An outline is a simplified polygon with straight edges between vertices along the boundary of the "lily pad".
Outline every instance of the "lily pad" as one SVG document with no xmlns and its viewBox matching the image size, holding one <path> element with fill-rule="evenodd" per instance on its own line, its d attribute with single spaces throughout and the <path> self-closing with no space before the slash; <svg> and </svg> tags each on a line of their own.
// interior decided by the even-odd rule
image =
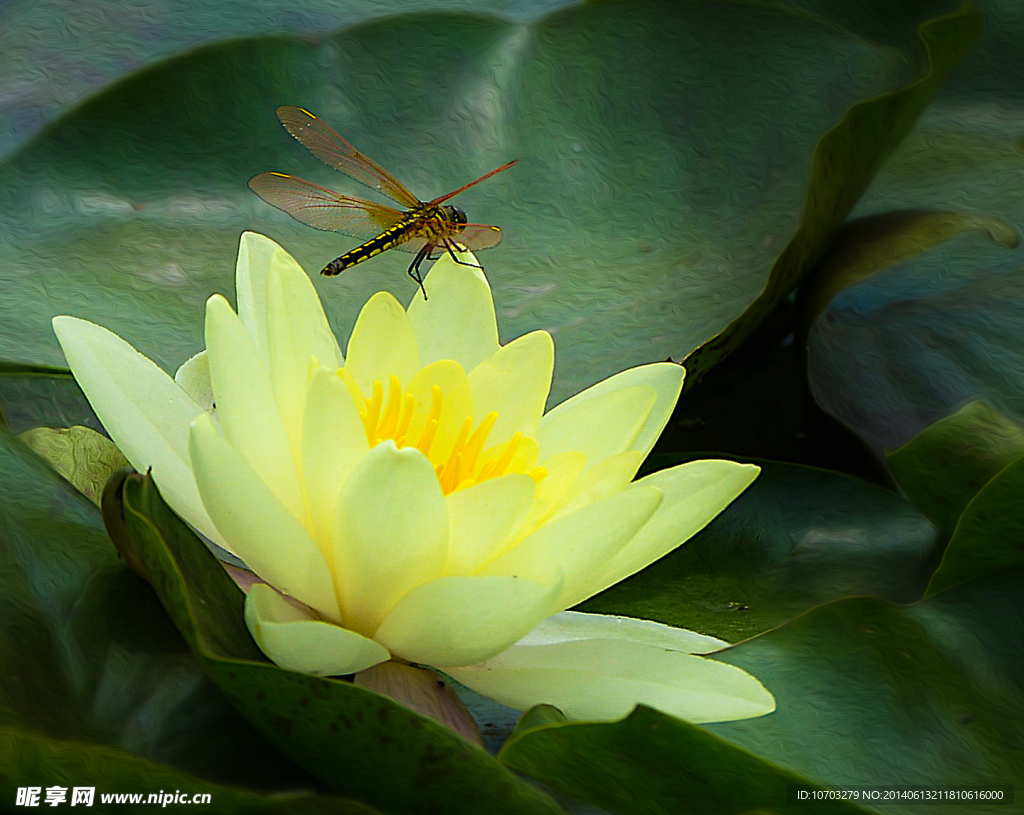
<svg viewBox="0 0 1024 815">
<path fill-rule="evenodd" d="M 967 506 L 960 518 L 940 565 L 929 583 L 928 593 L 933 594 L 977 575 L 996 569 L 1002 569 L 1024 561 L 1024 456 L 1011 463 L 984 486 Z"/>
<path fill-rule="evenodd" d="M 933 570 L 938 548 L 937 531 L 920 512 L 894 494 L 846 475 L 796 465 L 753 460 L 763 468 L 759 478 L 712 523 L 677 550 L 636 575 L 583 603 L 577 610 L 650 619 L 735 642 L 767 630 L 820 603 L 855 594 L 870 594 L 903 603 L 920 598 Z"/>
<path fill-rule="evenodd" d="M 927 428 L 905 445 L 887 455 L 887 463 L 901 488 L 947 535 L 951 535 L 967 505 L 998 472 L 1024 454 L 1024 427 L 1002 415 L 982 400 L 968 403 L 959 411 Z"/>
<path fill-rule="evenodd" d="M 986 789 L 1021 787 L 1024 758 L 1018 724 L 1024 716 L 1024 691 L 1018 679 L 1024 669 L 1024 621 L 1018 599 L 1024 568 L 1017 566 L 981 576 L 908 607 L 870 598 L 849 598 L 815 609 L 775 630 L 715 655 L 758 676 L 778 700 L 777 712 L 761 720 L 707 725 L 708 730 L 770 762 L 835 788 L 949 788 L 959 786 Z M 877 810 L 888 813 L 977 813 L 978 802 L 955 804 L 892 802 Z"/>
<path fill-rule="evenodd" d="M 542 326 L 554 332 L 559 351 L 552 402 L 631 365 L 686 354 L 736 317 L 764 286 L 769 270 L 799 227 L 811 178 L 814 147 L 852 104 L 900 86 L 909 70 L 900 52 L 867 44 L 800 14 L 743 3 L 587 4 L 524 25 L 468 14 L 406 14 L 347 28 L 318 40 L 285 36 L 253 38 L 206 46 L 135 74 L 69 112 L 0 167 L 0 283 L 6 291 L 0 314 L 7 328 L 0 351 L 7 358 L 50 364 L 62 362 L 48 322 L 54 314 L 73 313 L 109 327 L 170 370 L 201 348 L 202 304 L 214 291 L 228 292 L 238 233 L 258 228 L 283 244 L 313 274 L 355 241 L 304 227 L 262 203 L 245 188 L 248 177 L 267 170 L 291 172 L 362 197 L 371 194 L 318 164 L 280 126 L 272 113 L 280 103 L 300 104 L 317 114 L 424 197 L 440 195 L 516 157 L 520 164 L 458 197 L 473 220 L 501 225 L 506 240 L 481 256 L 495 290 L 503 340 Z M 416 295 L 405 255 L 392 251 L 335 279 L 316 281 L 338 335 L 346 337 L 363 302 L 383 285 L 406 301 Z M 877 144 L 862 138 L 854 145 L 858 166 L 873 166 Z M 954 25 L 969 40 L 970 13 Z"/>
<path fill-rule="evenodd" d="M 293 33 L 316 37 L 324 31 L 423 8 L 462 11 L 464 2 L 397 0 L 368 4 L 355 1 L 292 0 L 260 2 L 259 6 L 216 2 L 163 3 L 156 5 L 137 0 L 42 0 L 28 4 L 11 3 L 0 6 L 0 52 L 5 55 L 4 73 L 0 79 L 0 156 L 8 153 L 68 107 L 127 74 L 153 62 L 213 41 L 259 35 Z M 564 0 L 479 0 L 473 4 L 477 13 L 491 13 L 513 22 L 528 22 L 567 4 Z"/>
<path fill-rule="evenodd" d="M 797 790 L 822 790 L 821 786 L 752 755 L 695 726 L 640 705 L 623 721 L 612 723 L 571 723 L 554 708 L 541 706 L 527 713 L 499 756 L 515 769 L 543 779 L 556 788 L 624 815 L 671 815 L 686 811 L 710 815 L 739 815 L 753 810 L 812 815 L 856 815 L 866 810 L 846 801 L 815 803 L 796 799 Z"/>
<path fill-rule="evenodd" d="M 689 810 L 720 813 L 813 811 L 813 803 L 798 803 L 797 789 L 886 790 L 968 788 L 999 791 L 1009 801 L 1024 778 L 1024 754 L 1018 728 L 1024 712 L 1024 692 L 1018 679 L 1024 666 L 1024 623 L 1017 595 L 1024 567 L 1017 566 L 967 582 L 917 604 L 901 607 L 876 598 L 846 598 L 812 610 L 779 628 L 713 655 L 757 675 L 775 696 L 778 710 L 763 718 L 697 727 L 640 708 L 618 723 L 571 723 L 544 709 L 531 711 L 501 753 L 502 760 L 555 786 L 622 813 L 671 813 Z M 863 800 L 857 802 L 868 809 L 893 815 L 977 813 L 980 802 L 946 803 L 910 799 Z M 828 803 L 820 811 L 841 811 L 844 803 Z"/>
<path fill-rule="evenodd" d="M 99 506 L 102 489 L 109 478 L 120 469 L 131 466 L 127 460 L 110 439 L 89 428 L 77 426 L 63 429 L 37 428 L 25 432 L 19 437 L 83 494 Z"/>
<path fill-rule="evenodd" d="M 293 673 L 269 663 L 248 634 L 243 618 L 244 595 L 198 537 L 166 507 L 150 477 L 128 474 L 109 483 L 103 507 L 113 534 L 124 537 L 119 546 L 131 547 L 172 618 L 212 678 L 228 698 L 265 737 L 332 789 L 387 811 L 475 813 L 484 808 L 493 813 L 558 813 L 562 811 L 545 795 L 512 775 L 485 751 L 427 717 L 350 682 Z"/>
<path fill-rule="evenodd" d="M 980 34 L 981 18 L 973 9 L 966 8 L 961 12 L 926 22 L 918 29 L 923 51 L 927 54 L 928 72 L 905 87 L 851 107 L 842 121 L 828 132 L 817 145 L 805 209 L 798 230 L 774 264 L 764 290 L 752 304 L 720 334 L 684 360 L 689 374 L 687 388 L 696 385 L 706 372 L 743 343 L 813 268 L 884 161 L 896 148 Z"/>
</svg>

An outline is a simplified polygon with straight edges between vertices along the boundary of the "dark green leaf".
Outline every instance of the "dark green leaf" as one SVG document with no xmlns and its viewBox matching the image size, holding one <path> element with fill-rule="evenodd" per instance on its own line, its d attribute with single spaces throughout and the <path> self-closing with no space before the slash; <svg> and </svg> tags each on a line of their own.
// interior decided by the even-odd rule
<svg viewBox="0 0 1024 815">
<path fill-rule="evenodd" d="M 1024 456 L 1014 461 L 1001 471 L 975 495 L 961 516 L 938 569 L 929 583 L 927 593 L 933 594 L 990 570 L 1005 568 L 1024 561 Z"/>
<path fill-rule="evenodd" d="M 974 44 L 981 32 L 981 16 L 974 8 L 966 7 L 962 11 L 927 22 L 920 27 L 919 34 L 928 62 L 928 73 L 907 87 L 852 106 L 842 121 L 823 136 L 817 148 L 803 216 L 799 229 L 775 263 L 765 289 L 752 304 L 721 333 L 684 360 L 688 372 L 687 389 L 696 385 L 708 370 L 737 348 L 783 300 L 814 266 L 883 163 L 907 135 L 918 118 L 957 65 Z"/>
<path fill-rule="evenodd" d="M 148 803 L 150 794 L 158 794 L 157 805 L 165 800 L 163 795 L 174 796 L 182 792 L 186 798 L 179 803 L 194 803 L 193 796 L 204 794 L 210 796 L 202 802 L 218 813 L 276 813 L 280 815 L 375 815 L 375 810 L 355 802 L 302 792 L 290 792 L 267 795 L 217 784 L 177 771 L 127 752 L 106 746 L 47 737 L 30 730 L 0 726 L 0 800 L 14 803 L 19 787 L 64 787 L 66 792 L 65 806 L 73 801 L 73 787 L 93 787 L 95 792 L 92 807 L 98 812 L 122 810 L 130 800 L 113 798 L 110 810 L 104 804 L 102 794 L 140 794 L 140 803 Z"/>
<path fill-rule="evenodd" d="M 1011 462 L 1024 454 L 1024 427 L 1004 416 L 983 401 L 973 401 L 954 414 L 931 425 L 902 447 L 886 455 L 886 460 L 894 478 L 913 503 L 921 509 L 947 536 L 952 534 L 964 510 L 986 483 Z"/>
<path fill-rule="evenodd" d="M 446 192 L 516 157 L 518 166 L 464 193 L 458 200 L 474 220 L 502 226 L 503 245 L 480 255 L 494 288 L 504 339 L 543 326 L 557 333 L 559 361 L 552 393 L 553 402 L 630 365 L 686 354 L 737 316 L 762 287 L 781 249 L 796 232 L 804 209 L 813 147 L 855 102 L 900 86 L 907 69 L 901 54 L 859 41 L 832 27 L 777 8 L 726 2 L 587 3 L 525 25 L 468 14 L 399 15 L 318 38 L 266 37 L 210 45 L 139 73 L 85 102 L 0 167 L 0 284 L 6 292 L 0 306 L 9 357 L 56 364 L 62 361 L 48 318 L 66 312 L 106 325 L 170 371 L 202 347 L 202 306 L 213 292 L 229 293 L 239 232 L 255 228 L 280 241 L 312 273 L 355 244 L 349 237 L 307 229 L 259 200 L 245 186 L 249 177 L 267 170 L 287 171 L 365 198 L 375 195 L 314 161 L 280 126 L 272 111 L 282 103 L 302 104 L 426 198 Z M 415 293 L 403 253 L 389 252 L 333 280 L 316 280 L 342 344 L 368 295 L 386 286 L 407 303 Z"/>
<path fill-rule="evenodd" d="M 499 755 L 513 768 L 541 779 L 560 790 L 624 815 L 673 815 L 687 811 L 704 815 L 738 815 L 755 809 L 781 813 L 813 815 L 853 815 L 866 811 L 847 802 L 814 803 L 794 800 L 797 789 L 818 790 L 820 786 L 734 746 L 700 728 L 639 705 L 625 720 L 613 723 L 570 723 L 553 708 L 537 708 L 527 713 Z"/>
<path fill-rule="evenodd" d="M 965 231 L 973 230 L 985 233 L 991 241 L 1008 248 L 1017 248 L 1021 240 L 1014 230 L 998 218 L 973 215 L 967 213 L 931 210 L 904 210 L 868 216 L 845 223 L 821 260 L 804 281 L 800 294 L 797 319 L 796 338 L 798 348 L 805 348 L 810 327 L 838 293 L 850 285 L 869 278 L 910 259 Z"/>
<path fill-rule="evenodd" d="M 515 777 L 487 753 L 436 722 L 375 693 L 348 682 L 293 673 L 268 663 L 249 636 L 243 620 L 244 595 L 194 533 L 165 506 L 151 478 L 130 474 L 108 485 L 108 493 L 122 498 L 123 526 L 115 527 L 115 534 L 126 534 L 163 603 L 213 679 L 231 701 L 261 733 L 330 788 L 389 812 L 502 813 L 557 813 L 561 810 L 546 796 Z"/>
<path fill-rule="evenodd" d="M 817 608 L 773 631 L 715 655 L 756 675 L 777 698 L 777 712 L 761 719 L 709 725 L 707 729 L 769 761 L 833 787 L 1004 787 L 1024 783 L 1024 744 L 1020 741 L 1019 724 L 1024 718 L 1024 618 L 1019 597 L 1024 568 L 1017 566 L 979 577 L 914 605 L 900 607 L 874 598 L 850 598 Z M 978 813 L 976 802 L 935 808 L 931 805 L 893 804 L 877 810 L 892 815 L 929 812 Z"/>
</svg>

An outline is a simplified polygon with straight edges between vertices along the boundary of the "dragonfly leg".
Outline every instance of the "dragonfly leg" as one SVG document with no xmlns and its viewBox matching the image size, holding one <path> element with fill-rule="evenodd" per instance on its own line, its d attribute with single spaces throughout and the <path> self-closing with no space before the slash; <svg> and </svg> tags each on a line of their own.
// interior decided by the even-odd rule
<svg viewBox="0 0 1024 815">
<path fill-rule="evenodd" d="M 421 265 L 425 259 L 429 259 L 434 248 L 433 244 L 428 243 L 422 248 L 418 252 L 408 270 L 408 274 L 413 280 L 417 282 L 423 292 L 424 300 L 427 301 L 427 295 L 420 270 Z"/>
<path fill-rule="evenodd" d="M 455 251 L 459 246 L 454 242 L 450 241 L 445 244 L 445 249 L 455 263 L 473 268 L 483 269 L 482 265 L 476 263 L 472 263 L 461 261 L 455 253 Z"/>
</svg>

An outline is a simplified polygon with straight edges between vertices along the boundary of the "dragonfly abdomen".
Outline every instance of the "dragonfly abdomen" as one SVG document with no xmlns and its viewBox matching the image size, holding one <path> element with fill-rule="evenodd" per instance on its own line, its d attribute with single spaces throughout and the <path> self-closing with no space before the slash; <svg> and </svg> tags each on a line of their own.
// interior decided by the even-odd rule
<svg viewBox="0 0 1024 815">
<path fill-rule="evenodd" d="M 335 276 L 349 268 L 371 258 L 404 242 L 411 237 L 412 222 L 404 221 L 391 227 L 380 235 L 353 249 L 332 261 L 322 270 L 321 274 L 327 276 Z"/>
</svg>

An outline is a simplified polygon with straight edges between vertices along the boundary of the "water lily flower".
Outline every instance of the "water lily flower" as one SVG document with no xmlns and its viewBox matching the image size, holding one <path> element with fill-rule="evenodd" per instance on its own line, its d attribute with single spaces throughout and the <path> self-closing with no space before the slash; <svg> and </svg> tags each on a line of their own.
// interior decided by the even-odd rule
<svg viewBox="0 0 1024 815">
<path fill-rule="evenodd" d="M 774 709 L 774 699 L 756 679 L 733 665 L 699 656 L 727 643 L 645 621 L 563 612 L 654 562 L 703 528 L 756 478 L 759 468 L 727 461 L 696 461 L 632 481 L 666 423 L 682 389 L 683 367 L 663 362 L 627 370 L 544 412 L 555 361 L 550 334 L 538 330 L 500 346 L 490 288 L 481 271 L 441 258 L 426 279 L 431 298 L 415 297 L 406 311 L 390 293 L 377 293 L 364 305 L 343 356 L 309 277 L 283 249 L 262 235 L 244 234 L 236 269 L 237 313 L 220 294 L 208 299 L 204 350 L 183 364 L 173 379 L 120 338 L 98 325 L 63 315 L 53 326 L 74 374 L 113 440 L 138 471 L 150 469 L 167 503 L 199 532 L 242 559 L 262 582 L 252 585 L 244 602 L 247 626 L 266 656 L 284 668 L 320 675 L 350 675 L 393 658 L 439 668 L 480 692 L 518 708 L 547 701 L 577 718 L 615 719 L 642 702 L 697 722 L 760 716 Z"/>
</svg>

